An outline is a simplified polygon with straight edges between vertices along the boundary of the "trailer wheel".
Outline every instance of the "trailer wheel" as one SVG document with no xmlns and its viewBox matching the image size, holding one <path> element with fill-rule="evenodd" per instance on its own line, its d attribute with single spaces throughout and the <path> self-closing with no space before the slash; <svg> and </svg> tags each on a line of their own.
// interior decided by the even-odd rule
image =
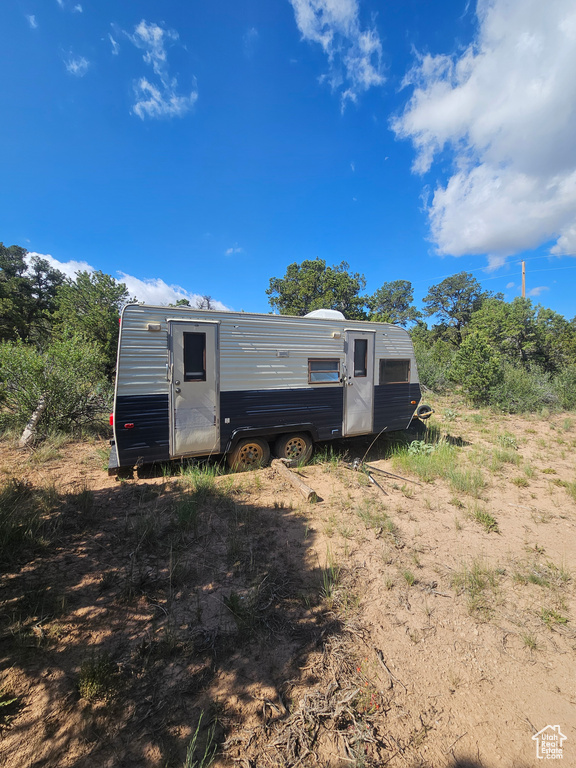
<svg viewBox="0 0 576 768">
<path fill-rule="evenodd" d="M 268 444 L 264 439 L 258 438 L 247 438 L 239 441 L 232 451 L 227 456 L 227 462 L 230 468 L 236 471 L 244 471 L 258 468 L 264 466 L 268 463 L 270 456 L 270 449 Z"/>
<path fill-rule="evenodd" d="M 311 457 L 313 449 L 313 443 L 310 437 L 304 433 L 298 433 L 296 434 L 288 434 L 280 436 L 275 442 L 274 451 L 276 456 L 281 459 L 288 459 L 297 464 L 306 464 Z"/>
</svg>

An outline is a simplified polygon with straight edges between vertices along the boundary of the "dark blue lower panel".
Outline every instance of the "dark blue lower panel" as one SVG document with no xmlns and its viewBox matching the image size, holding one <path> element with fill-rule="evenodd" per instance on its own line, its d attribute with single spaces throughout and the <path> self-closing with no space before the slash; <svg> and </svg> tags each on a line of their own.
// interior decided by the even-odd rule
<svg viewBox="0 0 576 768">
<path fill-rule="evenodd" d="M 389 431 L 401 430 L 406 429 L 420 400 L 421 393 L 419 384 L 387 384 L 375 386 L 374 391 L 374 432 L 378 433 L 385 428 Z M 416 402 L 415 406 L 412 401 Z"/>
<path fill-rule="evenodd" d="M 243 429 L 267 430 L 285 426 L 312 424 L 315 429 L 313 435 L 318 441 L 341 437 L 343 416 L 343 387 L 338 387 L 264 390 L 255 390 L 232 392 L 221 392 L 220 400 L 221 448 L 225 449 L 232 435 L 236 430 Z"/>
<path fill-rule="evenodd" d="M 342 437 L 343 409 L 343 387 L 293 389 L 255 390 L 220 393 L 221 451 L 225 450 L 232 435 L 238 430 L 262 431 L 263 436 L 281 432 L 283 427 L 296 428 L 300 425 L 309 425 L 315 440 L 327 440 Z M 139 462 L 149 463 L 169 459 L 169 400 L 167 395 L 119 396 L 116 401 L 115 418 L 116 444 L 119 467 L 132 466 Z M 420 385 L 391 384 L 374 387 L 374 432 L 378 433 L 386 427 L 388 431 L 406 429 L 416 407 L 411 401 L 420 402 Z M 124 424 L 134 424 L 129 429 Z"/>
<path fill-rule="evenodd" d="M 169 459 L 169 400 L 167 395 L 125 396 L 118 396 L 116 401 L 115 418 L 116 445 L 118 453 L 118 464 L 122 467 L 135 465 L 138 461 L 148 463 Z M 133 427 L 125 428 L 124 424 L 133 424 Z"/>
</svg>

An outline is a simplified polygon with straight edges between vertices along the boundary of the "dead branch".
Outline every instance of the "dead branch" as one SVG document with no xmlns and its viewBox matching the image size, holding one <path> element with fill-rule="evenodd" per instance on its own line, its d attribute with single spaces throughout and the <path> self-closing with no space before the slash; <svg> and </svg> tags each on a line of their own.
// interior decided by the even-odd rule
<svg viewBox="0 0 576 768">
<path fill-rule="evenodd" d="M 380 474 L 407 482 L 409 482 L 421 486 L 422 484 L 414 480 L 409 479 L 389 472 L 373 466 L 366 464 L 366 468 L 371 471 L 376 472 Z"/>
<path fill-rule="evenodd" d="M 318 502 L 318 497 L 315 491 L 308 486 L 294 473 L 287 467 L 283 460 L 278 459 L 274 459 L 271 464 L 272 468 L 276 470 L 298 490 L 308 502 L 313 503 Z"/>
<path fill-rule="evenodd" d="M 393 674 L 385 663 L 382 651 L 378 648 L 374 647 L 379 662 L 388 674 L 390 678 L 391 684 L 390 688 L 394 686 L 392 681 L 395 681 L 401 685 L 407 693 L 407 688 L 405 684 L 394 675 Z"/>
<path fill-rule="evenodd" d="M 46 397 L 42 395 L 39 400 L 36 408 L 29 420 L 23 432 L 19 441 L 18 446 L 21 449 L 26 448 L 34 436 L 37 424 L 45 410 L 47 405 Z"/>
</svg>

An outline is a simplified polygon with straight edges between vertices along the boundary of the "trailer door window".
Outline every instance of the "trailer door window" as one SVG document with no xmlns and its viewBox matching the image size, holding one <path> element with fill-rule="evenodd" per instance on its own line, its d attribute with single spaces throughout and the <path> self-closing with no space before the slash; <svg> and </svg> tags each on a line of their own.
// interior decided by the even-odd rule
<svg viewBox="0 0 576 768">
<path fill-rule="evenodd" d="M 367 377 L 367 361 L 368 339 L 354 339 L 354 377 Z"/>
<path fill-rule="evenodd" d="M 206 333 L 199 333 L 183 332 L 184 356 L 184 381 L 188 382 L 197 381 L 206 381 Z"/>
<path fill-rule="evenodd" d="M 310 384 L 323 383 L 337 383 L 340 379 L 340 361 L 337 359 L 309 359 L 308 363 L 309 373 L 308 379 Z"/>
<path fill-rule="evenodd" d="M 386 359 L 380 359 L 379 384 L 404 383 L 408 383 L 410 379 L 410 360 Z"/>
</svg>

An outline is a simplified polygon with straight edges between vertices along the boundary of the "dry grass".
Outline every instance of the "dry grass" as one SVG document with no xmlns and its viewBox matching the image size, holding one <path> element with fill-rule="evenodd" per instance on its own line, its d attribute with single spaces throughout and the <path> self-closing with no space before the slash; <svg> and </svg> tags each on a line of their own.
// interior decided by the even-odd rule
<svg viewBox="0 0 576 768">
<path fill-rule="evenodd" d="M 566 444 L 535 445 L 545 424 L 467 411 L 461 403 L 447 401 L 436 410 L 441 416 L 414 449 L 385 440 L 374 448 L 380 467 L 403 477 L 381 479 L 387 496 L 346 467 L 334 449 L 318 464 L 299 470 L 325 501 L 308 506 L 269 469 L 237 477 L 190 465 L 184 473 L 118 483 L 100 475 L 94 454 L 73 474 L 65 444 L 58 462 L 66 465 L 58 484 L 51 487 L 36 477 L 32 485 L 11 466 L 3 466 L 6 531 L 17 542 L 5 563 L 1 712 L 16 706 L 3 725 L 0 755 L 10 768 L 49 756 L 54 763 L 67 759 L 154 766 L 268 765 L 272 768 L 314 768 L 321 765 L 389 766 L 436 765 L 451 744 L 456 760 L 477 759 L 469 744 L 491 744 L 512 765 L 533 757 L 525 726 L 516 716 L 516 701 L 530 701 L 532 720 L 548 717 L 535 693 L 546 685 L 561 723 L 566 723 L 565 664 L 574 648 L 574 579 L 567 565 L 572 562 L 574 506 L 572 458 Z M 511 713 L 504 738 L 500 718 L 502 708 Z M 43 472 L 50 462 L 28 465 L 28 471 Z M 554 416 L 565 443 L 571 432 Z M 489 764 L 491 754 L 480 749 L 480 760 Z M 530 482 L 515 488 L 516 474 Z M 497 685 L 499 708 L 490 706 Z M 57 751 L 66 734 L 66 754 Z M 48 664 L 54 676 L 42 677 Z M 48 476 L 58 479 L 55 464 Z"/>
</svg>

